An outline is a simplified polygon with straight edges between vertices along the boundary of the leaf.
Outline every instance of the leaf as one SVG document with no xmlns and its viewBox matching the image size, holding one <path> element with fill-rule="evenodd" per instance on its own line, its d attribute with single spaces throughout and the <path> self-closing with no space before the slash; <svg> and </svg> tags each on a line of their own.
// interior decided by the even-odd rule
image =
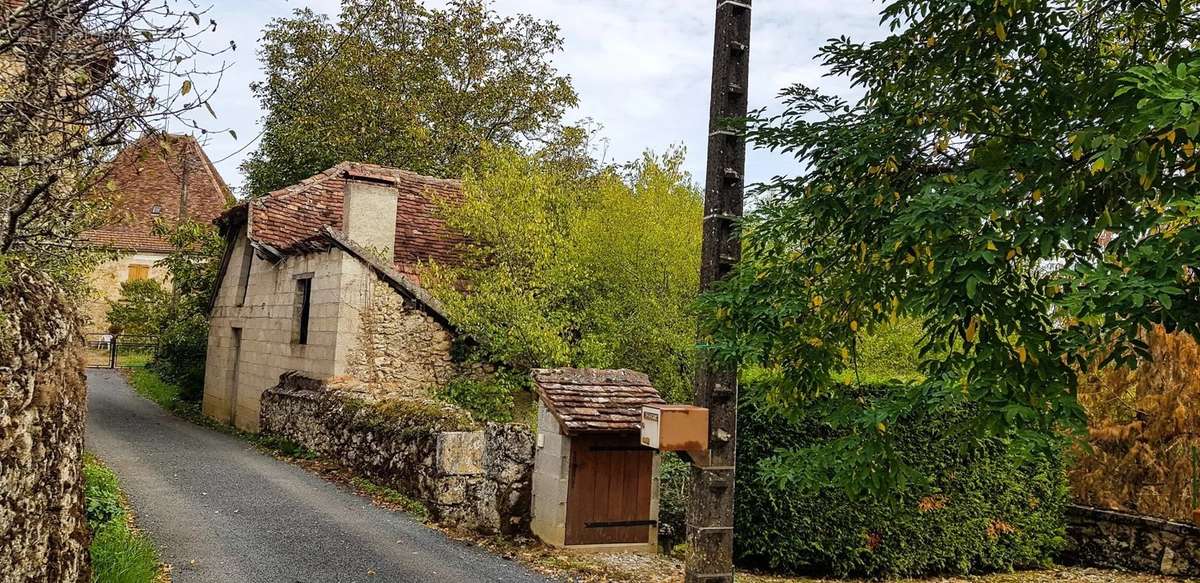
<svg viewBox="0 0 1200 583">
<path fill-rule="evenodd" d="M 235 130 L 230 129 L 229 132 L 229 133 L 234 140 L 236 140 L 238 139 L 237 134 Z"/>
<path fill-rule="evenodd" d="M 997 21 L 995 24 L 995 32 L 1000 41 L 1005 41 L 1007 37 L 1006 27 L 1002 21 Z"/>
<path fill-rule="evenodd" d="M 967 327 L 965 331 L 965 336 L 966 342 L 974 344 L 976 339 L 977 333 L 977 320 L 975 316 L 972 316 Z"/>
<path fill-rule="evenodd" d="M 186 95 L 190 92 L 192 88 L 192 84 L 190 80 L 185 80 L 182 85 L 181 91 L 181 95 Z"/>
<path fill-rule="evenodd" d="M 214 119 L 218 118 L 217 117 L 211 105 L 207 100 L 203 103 L 207 110 Z"/>
</svg>

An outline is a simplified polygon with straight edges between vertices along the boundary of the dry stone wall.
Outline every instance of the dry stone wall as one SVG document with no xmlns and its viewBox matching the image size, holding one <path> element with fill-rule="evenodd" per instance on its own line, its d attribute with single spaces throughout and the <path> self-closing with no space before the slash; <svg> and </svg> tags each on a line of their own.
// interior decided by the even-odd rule
<svg viewBox="0 0 1200 583">
<path fill-rule="evenodd" d="M 533 458 L 533 437 L 525 426 L 490 423 L 478 430 L 465 412 L 446 404 L 420 399 L 394 399 L 369 402 L 336 390 L 324 383 L 295 375 L 284 375 L 278 385 L 263 393 L 260 422 L 263 431 L 297 443 L 424 503 L 438 523 L 485 533 L 522 534 L 528 532 Z"/>
<path fill-rule="evenodd" d="M 1178 577 L 1200 577 L 1200 527 L 1192 525 L 1126 513 L 1072 505 L 1067 512 L 1067 531 L 1068 545 L 1062 556 L 1064 563 L 1151 572 Z"/>
<path fill-rule="evenodd" d="M 445 384 L 456 374 L 456 367 L 451 356 L 452 335 L 448 329 L 414 306 L 383 281 L 377 280 L 372 286 L 370 303 L 360 316 L 360 328 L 356 347 L 348 357 L 347 374 L 376 387 L 382 393 L 395 392 L 408 393 L 423 389 L 429 390 Z"/>
<path fill-rule="evenodd" d="M 84 516 L 82 486 L 82 455 L 86 402 L 86 387 L 82 372 L 81 339 L 78 320 L 60 292 L 52 285 L 18 268 L 9 272 L 11 280 L 0 288 L 0 409 L 0 583 L 89 581 L 88 535 Z"/>
</svg>

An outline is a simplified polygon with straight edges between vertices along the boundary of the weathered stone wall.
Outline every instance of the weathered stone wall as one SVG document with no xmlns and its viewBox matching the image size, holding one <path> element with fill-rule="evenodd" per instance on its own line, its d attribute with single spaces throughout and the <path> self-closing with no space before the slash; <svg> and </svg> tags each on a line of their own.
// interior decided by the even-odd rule
<svg viewBox="0 0 1200 583">
<path fill-rule="evenodd" d="M 331 388 L 328 384 L 294 375 L 284 375 L 279 384 L 262 394 L 261 430 L 285 438 L 339 462 L 357 472 L 425 503 L 434 519 L 442 524 L 488 533 L 526 533 L 529 526 L 533 437 L 522 425 L 489 423 L 484 429 L 477 429 L 466 413 L 449 405 L 423 399 L 396 399 L 367 402 Z"/>
<path fill-rule="evenodd" d="M 90 581 L 88 538 L 84 516 L 82 488 L 82 453 L 86 403 L 86 387 L 82 372 L 81 340 L 78 320 L 55 287 L 18 268 L 8 271 L 12 281 L 0 288 L 0 399 L 0 583 Z"/>
<path fill-rule="evenodd" d="M 359 330 L 347 359 L 346 374 L 365 382 L 381 397 L 414 395 L 442 386 L 458 373 L 451 354 L 452 334 L 445 326 L 401 296 L 382 280 L 376 280 L 371 290 L 368 307 L 359 313 Z"/>
<path fill-rule="evenodd" d="M 1151 572 L 1172 576 L 1200 577 L 1200 527 L 1192 525 L 1125 513 L 1071 505 L 1067 513 L 1067 529 L 1068 545 L 1061 558 L 1063 563 Z"/>
</svg>

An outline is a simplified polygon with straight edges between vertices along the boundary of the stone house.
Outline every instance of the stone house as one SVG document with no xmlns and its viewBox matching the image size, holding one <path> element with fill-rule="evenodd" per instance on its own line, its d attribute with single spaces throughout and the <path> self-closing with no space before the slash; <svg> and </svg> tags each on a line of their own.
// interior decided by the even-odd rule
<svg viewBox="0 0 1200 583">
<path fill-rule="evenodd" d="M 466 371 L 456 357 L 453 329 L 441 307 L 420 284 L 416 269 L 424 262 L 457 262 L 460 239 L 436 216 L 437 199 L 456 200 L 462 195 L 460 181 L 432 178 L 393 168 L 345 162 L 298 183 L 239 204 L 216 220 L 228 244 L 210 309 L 210 330 L 203 401 L 204 414 L 248 431 L 259 431 L 262 392 L 278 384 L 284 372 L 327 381 L 368 398 L 420 394 Z"/>
<path fill-rule="evenodd" d="M 90 275 L 90 283 L 95 292 L 84 307 L 86 333 L 104 333 L 110 329 L 107 320 L 108 302 L 119 299 L 122 284 L 131 280 L 152 278 L 169 285 L 164 270 L 156 264 L 171 252 L 171 244 L 152 233 L 157 220 L 176 222 L 184 218 L 207 225 L 235 202 L 232 194 L 196 139 L 188 135 L 152 134 L 141 138 L 121 151 L 114 159 L 96 196 L 104 198 L 110 207 L 106 225 L 82 234 L 82 241 L 87 245 L 118 251 L 118 257 L 98 265 Z"/>
</svg>

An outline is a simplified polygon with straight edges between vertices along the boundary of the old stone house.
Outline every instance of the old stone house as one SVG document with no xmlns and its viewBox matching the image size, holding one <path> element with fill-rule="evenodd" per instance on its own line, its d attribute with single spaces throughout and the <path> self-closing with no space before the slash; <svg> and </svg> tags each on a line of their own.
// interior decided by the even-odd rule
<svg viewBox="0 0 1200 583">
<path fill-rule="evenodd" d="M 122 284 L 131 280 L 152 278 L 169 285 L 165 272 L 157 263 L 172 251 L 170 244 L 152 232 L 156 221 L 178 222 L 181 218 L 207 225 L 234 203 L 232 194 L 196 139 L 190 135 L 152 134 L 141 138 L 125 148 L 116 156 L 96 195 L 108 200 L 108 219 L 102 227 L 84 232 L 81 237 L 86 244 L 117 251 L 118 256 L 97 266 L 90 275 L 90 283 L 95 292 L 84 307 L 86 333 L 108 333 L 107 313 L 110 302 L 119 299 Z"/>
<path fill-rule="evenodd" d="M 204 414 L 248 431 L 259 431 L 261 393 L 280 382 L 281 374 L 293 372 L 309 378 L 331 381 L 344 390 L 375 397 L 421 393 L 449 381 L 464 368 L 455 358 L 453 330 L 439 303 L 420 285 L 416 269 L 425 261 L 456 262 L 459 240 L 436 215 L 437 199 L 456 200 L 461 196 L 461 183 L 380 166 L 345 162 L 299 183 L 234 206 L 216 221 L 228 243 L 210 310 L 210 331 L 203 402 Z"/>
</svg>

